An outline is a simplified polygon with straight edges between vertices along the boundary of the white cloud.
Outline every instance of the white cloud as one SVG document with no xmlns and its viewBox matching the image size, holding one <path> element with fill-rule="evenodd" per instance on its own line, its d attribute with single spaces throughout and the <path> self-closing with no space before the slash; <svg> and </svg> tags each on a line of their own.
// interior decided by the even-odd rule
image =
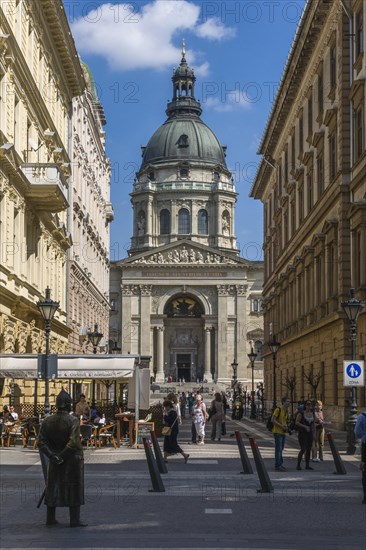
<svg viewBox="0 0 366 550">
<path fill-rule="evenodd" d="M 236 90 L 231 92 L 224 92 L 220 94 L 213 96 L 207 97 L 204 103 L 205 106 L 212 109 L 217 112 L 231 112 L 240 109 L 251 109 L 251 104 L 241 90 Z"/>
<path fill-rule="evenodd" d="M 225 26 L 220 19 L 215 17 L 209 19 L 203 24 L 196 27 L 195 32 L 199 37 L 203 38 L 207 38 L 213 40 L 221 40 L 227 38 L 232 38 L 236 33 L 236 28 L 225 27 Z"/>
<path fill-rule="evenodd" d="M 193 31 L 203 38 L 216 39 L 220 40 L 225 34 L 230 34 L 230 29 L 226 29 L 222 23 L 210 19 L 203 24 L 199 26 L 200 6 L 186 0 L 156 0 L 143 6 L 136 12 L 136 3 L 130 5 L 126 3 L 116 4 L 106 3 L 91 11 L 71 24 L 77 47 L 81 53 L 95 54 L 105 58 L 111 68 L 115 70 L 143 69 L 150 68 L 159 70 L 175 66 L 180 59 L 181 53 L 180 48 L 173 46 L 173 40 L 177 43 L 177 33 L 183 37 L 187 32 Z M 204 76 L 208 74 L 209 65 L 206 61 L 195 71 L 199 74 Z M 193 67 L 196 57 L 192 51 L 187 50 L 187 60 Z"/>
</svg>

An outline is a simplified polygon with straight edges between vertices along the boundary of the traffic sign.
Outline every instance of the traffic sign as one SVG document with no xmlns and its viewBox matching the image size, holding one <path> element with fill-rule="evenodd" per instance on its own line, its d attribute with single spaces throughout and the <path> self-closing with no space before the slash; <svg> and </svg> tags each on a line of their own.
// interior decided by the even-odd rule
<svg viewBox="0 0 366 550">
<path fill-rule="evenodd" d="M 355 361 L 343 361 L 344 367 L 344 386 L 349 387 L 364 387 L 364 361 Z"/>
</svg>

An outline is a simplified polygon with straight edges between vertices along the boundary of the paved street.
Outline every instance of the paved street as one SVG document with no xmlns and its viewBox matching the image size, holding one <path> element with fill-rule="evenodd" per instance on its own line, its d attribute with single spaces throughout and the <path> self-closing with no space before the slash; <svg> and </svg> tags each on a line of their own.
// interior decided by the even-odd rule
<svg viewBox="0 0 366 550">
<path fill-rule="evenodd" d="M 296 549 L 302 550 L 316 543 L 321 549 L 366 550 L 366 506 L 361 505 L 362 495 L 357 457 L 343 456 L 343 434 L 337 434 L 347 471 L 345 476 L 334 476 L 334 465 L 327 443 L 324 463 L 313 465 L 314 471 L 296 471 L 297 436 L 287 437 L 288 443 L 285 453 L 288 472 L 274 472 L 272 438 L 262 424 L 247 420 L 240 422 L 227 421 L 228 434 L 220 443 L 207 441 L 205 446 L 188 445 L 190 438 L 190 422 L 186 420 L 181 430 L 180 441 L 184 450 L 191 454 L 187 466 L 181 457 L 172 457 L 168 465 L 169 473 L 163 476 L 166 493 L 150 493 L 151 484 L 143 449 L 109 448 L 85 451 L 86 504 L 82 509 L 83 518 L 88 520 L 89 528 L 68 529 L 68 509 L 58 509 L 59 526 L 51 528 L 45 526 L 45 507 L 35 508 L 43 488 L 43 484 L 38 452 L 20 447 L 1 450 L 1 549 L 72 549 L 147 548 Z M 257 493 L 260 486 L 257 475 L 240 475 L 241 465 L 235 438 L 230 436 L 240 426 L 255 473 L 256 471 L 245 433 L 255 434 L 274 487 L 274 494 Z"/>
</svg>

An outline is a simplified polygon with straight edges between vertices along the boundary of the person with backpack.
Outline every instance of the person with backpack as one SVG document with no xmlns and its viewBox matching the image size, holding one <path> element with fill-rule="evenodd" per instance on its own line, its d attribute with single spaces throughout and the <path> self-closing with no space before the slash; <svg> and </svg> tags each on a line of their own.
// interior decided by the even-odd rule
<svg viewBox="0 0 366 550">
<path fill-rule="evenodd" d="M 310 456 L 314 438 L 315 426 L 315 417 L 312 411 L 312 402 L 308 399 L 305 403 L 305 411 L 299 411 L 296 417 L 295 424 L 296 428 L 299 430 L 298 439 L 300 446 L 300 451 L 298 455 L 297 470 L 301 470 L 301 461 L 304 454 L 305 454 L 305 470 L 314 470 L 310 465 Z"/>
<path fill-rule="evenodd" d="M 288 412 L 289 407 L 291 402 L 286 396 L 281 399 L 281 406 L 274 409 L 271 419 L 273 425 L 272 432 L 274 436 L 275 446 L 275 470 L 283 472 L 288 470 L 283 466 L 283 451 L 285 443 L 285 435 L 287 430 Z"/>
<path fill-rule="evenodd" d="M 366 505 L 366 409 L 363 413 L 358 416 L 354 432 L 357 439 L 361 439 L 361 458 L 360 469 L 362 473 L 362 477 L 363 497 L 362 503 Z"/>
</svg>

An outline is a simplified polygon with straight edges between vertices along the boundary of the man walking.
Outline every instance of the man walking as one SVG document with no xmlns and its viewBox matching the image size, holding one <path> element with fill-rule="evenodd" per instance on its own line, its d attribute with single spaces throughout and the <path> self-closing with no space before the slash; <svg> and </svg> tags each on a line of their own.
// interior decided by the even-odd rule
<svg viewBox="0 0 366 550">
<path fill-rule="evenodd" d="M 285 443 L 285 435 L 287 428 L 288 413 L 288 409 L 290 405 L 290 400 L 286 397 L 281 398 L 282 407 L 276 407 L 273 412 L 272 417 L 273 426 L 272 433 L 274 434 L 275 448 L 275 470 L 278 471 L 288 471 L 283 465 L 283 451 Z"/>
<path fill-rule="evenodd" d="M 84 504 L 84 464 L 83 451 L 80 439 L 80 426 L 78 418 L 70 415 L 72 399 L 68 393 L 62 390 L 56 398 L 57 413 L 48 417 L 42 422 L 38 439 L 39 452 L 44 454 L 49 460 L 46 483 L 45 500 L 47 507 L 47 516 L 46 525 L 56 525 L 56 507 L 69 507 L 70 521 L 70 527 L 80 527 L 88 525 L 80 521 L 80 506 Z"/>
<path fill-rule="evenodd" d="M 358 416 L 355 428 L 355 436 L 361 440 L 361 458 L 360 469 L 362 473 L 363 498 L 362 504 L 366 504 L 366 409 L 363 413 Z"/>
</svg>

